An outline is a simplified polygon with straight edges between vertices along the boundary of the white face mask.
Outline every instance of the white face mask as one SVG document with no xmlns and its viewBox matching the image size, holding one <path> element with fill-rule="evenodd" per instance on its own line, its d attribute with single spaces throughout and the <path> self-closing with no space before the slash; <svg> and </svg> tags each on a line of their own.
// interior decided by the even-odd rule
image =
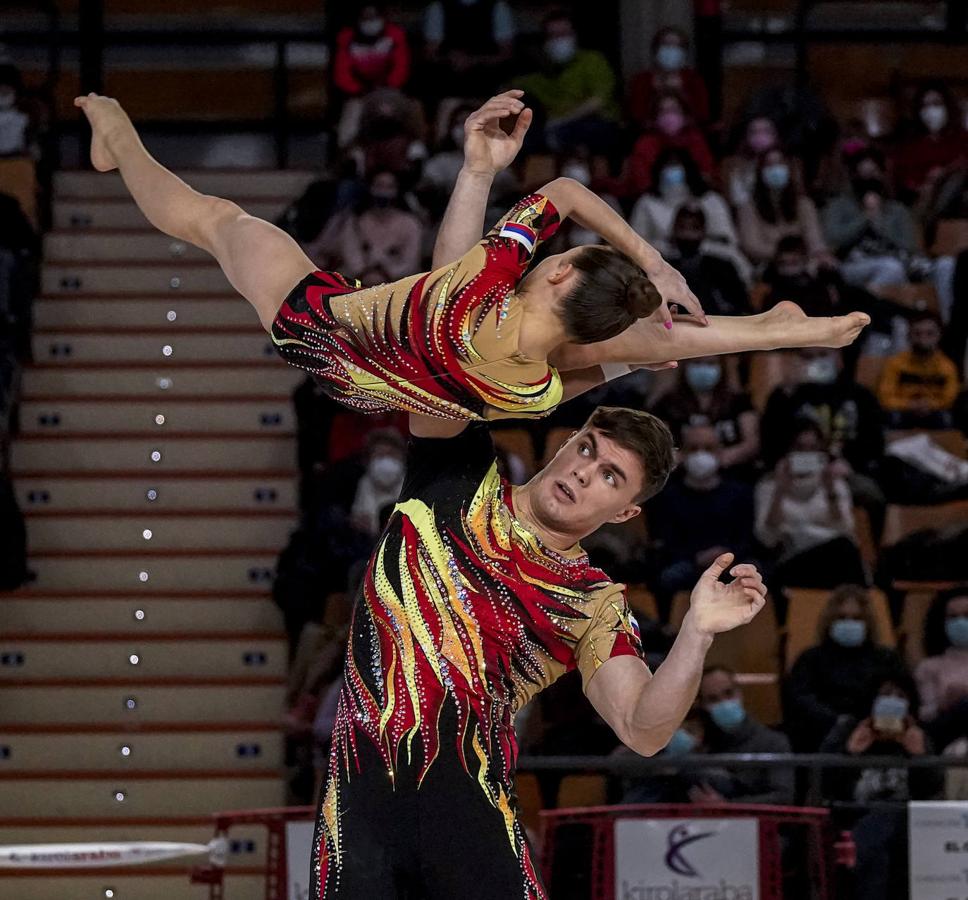
<svg viewBox="0 0 968 900">
<path fill-rule="evenodd" d="M 403 477 L 404 464 L 398 457 L 384 455 L 376 457 L 369 462 L 367 473 L 373 482 L 380 488 L 387 489 L 396 484 Z"/>
<path fill-rule="evenodd" d="M 580 246 L 601 244 L 601 240 L 600 236 L 592 230 L 578 226 L 572 228 L 568 234 L 568 245 L 573 248 Z"/>
<path fill-rule="evenodd" d="M 947 125 L 948 119 L 948 113 L 947 109 L 944 105 L 936 104 L 923 106 L 920 113 L 921 121 L 930 132 L 935 133 L 941 130 Z"/>
<path fill-rule="evenodd" d="M 586 187 L 590 186 L 591 180 L 591 173 L 589 167 L 582 163 L 575 162 L 566 164 L 561 171 L 561 176 L 571 178 Z"/>
<path fill-rule="evenodd" d="M 384 31 L 384 20 L 381 18 L 363 20 L 359 25 L 359 30 L 361 34 L 367 37 L 375 37 Z"/>
<path fill-rule="evenodd" d="M 562 36 L 548 39 L 545 44 L 545 51 L 550 59 L 555 63 L 562 64 L 569 62 L 575 55 L 577 48 L 576 39 L 572 36 Z"/>
<path fill-rule="evenodd" d="M 824 384 L 831 384 L 837 380 L 838 372 L 836 363 L 834 359 L 829 357 L 821 357 L 810 360 L 805 366 L 804 371 L 805 380 L 811 383 Z"/>
<path fill-rule="evenodd" d="M 718 471 L 719 465 L 717 457 L 711 452 L 706 450 L 699 450 L 686 455 L 683 464 L 689 478 L 698 481 L 703 481 L 711 477 Z"/>
</svg>

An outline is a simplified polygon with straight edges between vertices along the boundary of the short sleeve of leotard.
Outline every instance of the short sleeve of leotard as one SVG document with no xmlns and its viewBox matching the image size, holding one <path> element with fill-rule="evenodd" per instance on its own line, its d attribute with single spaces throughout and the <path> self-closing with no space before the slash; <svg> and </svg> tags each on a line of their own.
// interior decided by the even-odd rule
<svg viewBox="0 0 968 900">
<path fill-rule="evenodd" d="M 577 666 L 581 674 L 583 689 L 587 691 L 588 684 L 593 676 L 603 664 L 614 657 L 630 655 L 645 659 L 637 623 L 626 600 L 624 586 L 620 584 L 609 584 L 594 592 L 589 602 L 592 606 L 591 621 L 575 647 L 574 653 Z"/>
<path fill-rule="evenodd" d="M 554 235 L 560 224 L 560 216 L 552 202 L 542 194 L 535 193 L 521 199 L 502 217 L 488 233 L 482 242 L 488 250 L 489 265 L 504 268 L 516 283 L 530 264 L 539 246 Z"/>
<path fill-rule="evenodd" d="M 440 500 L 472 496 L 494 463 L 496 455 L 488 427 L 480 422 L 468 426 L 458 436 L 449 438 L 424 438 L 411 436 L 408 443 L 404 481 L 399 500 L 418 499 L 430 504 Z"/>
</svg>

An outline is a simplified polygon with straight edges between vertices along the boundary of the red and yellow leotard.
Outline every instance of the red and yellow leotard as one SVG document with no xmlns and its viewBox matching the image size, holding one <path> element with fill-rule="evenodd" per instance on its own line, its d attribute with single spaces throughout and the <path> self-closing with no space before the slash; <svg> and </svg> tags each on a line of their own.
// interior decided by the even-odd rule
<svg viewBox="0 0 968 900">
<path fill-rule="evenodd" d="M 515 292 L 540 243 L 552 236 L 560 223 L 558 213 L 548 198 L 535 193 L 519 201 L 486 237 L 454 264 L 394 282 L 365 289 L 338 273 L 317 271 L 306 277 L 286 298 L 272 326 L 272 340 L 286 361 L 309 372 L 326 391 L 347 405 L 365 412 L 399 410 L 451 419 L 485 419 L 546 415 L 561 401 L 562 387 L 558 372 L 544 361 L 527 358 L 517 347 L 523 304 Z"/>
</svg>

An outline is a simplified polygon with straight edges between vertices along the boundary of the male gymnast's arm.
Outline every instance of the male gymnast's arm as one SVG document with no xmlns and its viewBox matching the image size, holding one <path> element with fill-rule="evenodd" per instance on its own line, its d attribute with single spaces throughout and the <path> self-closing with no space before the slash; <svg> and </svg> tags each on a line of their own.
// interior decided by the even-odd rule
<svg viewBox="0 0 968 900">
<path fill-rule="evenodd" d="M 603 663 L 588 682 L 586 694 L 593 706 L 626 745 L 643 756 L 652 756 L 666 745 L 694 702 L 700 682 L 706 656 L 715 635 L 751 621 L 765 603 L 766 587 L 754 565 L 739 564 L 729 571 L 734 578 L 728 585 L 718 579 L 733 561 L 733 554 L 727 553 L 717 558 L 701 577 L 692 593 L 690 605 L 672 649 L 653 675 L 643 660 L 634 656 L 616 656 Z"/>
</svg>

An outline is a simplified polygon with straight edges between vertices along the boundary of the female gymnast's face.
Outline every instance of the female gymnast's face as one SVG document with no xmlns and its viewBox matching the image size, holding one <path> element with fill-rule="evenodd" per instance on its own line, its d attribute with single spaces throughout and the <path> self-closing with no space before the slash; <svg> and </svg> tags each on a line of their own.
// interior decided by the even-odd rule
<svg viewBox="0 0 968 900">
<path fill-rule="evenodd" d="M 636 454 L 613 441 L 597 429 L 589 427 L 574 435 L 561 447 L 555 456 L 534 479 L 531 500 L 532 511 L 545 527 L 586 536 L 607 522 L 619 523 L 638 515 L 642 510 L 634 501 L 641 491 L 643 480 L 642 464 Z"/>
</svg>

